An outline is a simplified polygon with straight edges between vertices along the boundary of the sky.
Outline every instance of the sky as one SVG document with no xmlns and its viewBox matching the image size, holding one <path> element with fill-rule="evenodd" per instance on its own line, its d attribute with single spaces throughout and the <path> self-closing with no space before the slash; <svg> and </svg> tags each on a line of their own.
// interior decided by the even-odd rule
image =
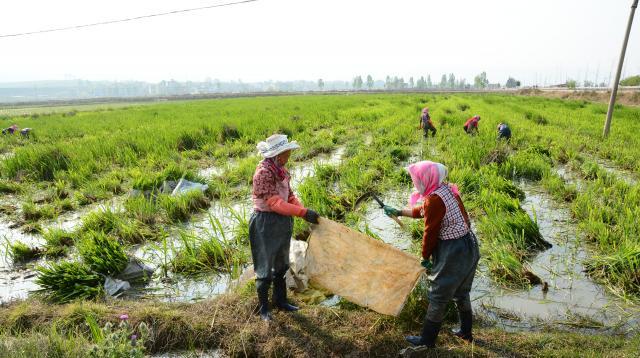
<svg viewBox="0 0 640 358">
<path fill-rule="evenodd" d="M 430 74 L 433 81 L 438 82 L 443 74 L 453 73 L 472 82 L 475 75 L 485 71 L 491 83 L 504 83 L 510 75 L 526 84 L 547 84 L 562 83 L 569 79 L 608 82 L 614 75 L 632 0 L 486 0 L 482 1 L 400 0 L 258 0 L 254 2 L 116 24 L 26 36 L 0 38 L 0 82 L 76 79 L 121 81 L 134 80 L 153 82 L 172 79 L 180 81 L 202 81 L 208 78 L 249 82 L 273 80 L 350 80 L 357 75 L 384 79 L 387 75 L 418 78 Z M 53 1 L 21 0 L 0 2 L 0 35 L 85 24 L 236 1 L 232 0 L 127 0 L 94 1 L 62 0 Z M 640 74 L 640 14 L 636 14 L 625 61 L 624 76 Z"/>
</svg>

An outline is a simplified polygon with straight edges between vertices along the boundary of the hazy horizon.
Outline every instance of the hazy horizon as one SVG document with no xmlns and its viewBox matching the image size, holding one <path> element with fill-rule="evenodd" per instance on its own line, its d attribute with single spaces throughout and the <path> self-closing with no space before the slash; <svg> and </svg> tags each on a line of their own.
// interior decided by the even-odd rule
<svg viewBox="0 0 640 358">
<path fill-rule="evenodd" d="M 472 83 L 474 76 L 484 71 L 491 83 L 504 83 L 510 75 L 526 84 L 552 85 L 571 79 L 579 81 L 608 82 L 617 62 L 631 1 L 573 0 L 558 2 L 547 0 L 538 1 L 535 6 L 524 6 L 525 3 L 502 0 L 449 2 L 425 1 L 398 1 L 393 4 L 364 1 L 324 1 L 260 0 L 255 2 L 123 23 L 19 37 L 0 38 L 3 55 L 0 59 L 0 83 L 78 79 L 94 81 L 141 81 L 153 83 L 168 80 L 201 82 L 208 78 L 229 81 L 257 82 L 306 80 L 349 81 L 357 75 L 383 81 L 387 75 L 414 79 L 430 74 L 433 82 L 439 82 L 442 75 L 451 73 Z M 100 4 L 66 0 L 54 3 L 32 0 L 0 5 L 0 35 L 119 19 L 162 12 L 230 2 L 224 1 L 184 0 L 178 4 L 167 0 L 127 2 L 119 0 Z M 640 73 L 640 32 L 636 23 L 631 33 L 623 77 Z"/>
</svg>

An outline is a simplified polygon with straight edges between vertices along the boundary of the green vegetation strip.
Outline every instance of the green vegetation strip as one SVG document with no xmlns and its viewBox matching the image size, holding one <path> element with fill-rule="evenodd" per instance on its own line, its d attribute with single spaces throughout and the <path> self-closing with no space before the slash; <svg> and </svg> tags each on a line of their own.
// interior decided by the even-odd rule
<svg viewBox="0 0 640 358">
<path fill-rule="evenodd" d="M 129 323 L 136 333 L 144 338 L 146 353 L 153 353 L 182 350 L 220 348 L 227 356 L 394 356 L 406 346 L 403 335 L 419 330 L 419 322 L 403 321 L 358 308 L 340 309 L 318 306 L 304 306 L 299 314 L 275 313 L 275 322 L 268 327 L 258 322 L 253 313 L 256 303 L 252 298 L 241 295 L 229 295 L 216 300 L 190 304 L 173 304 L 154 302 L 138 302 L 124 301 L 112 304 L 88 302 L 56 306 L 46 305 L 32 300 L 0 308 L 0 357 L 84 357 L 98 343 L 89 323 L 95 321 L 100 327 L 109 321 L 116 328 L 123 312 L 127 314 Z M 586 335 L 548 330 L 544 332 L 509 333 L 497 328 L 478 326 L 474 328 L 475 345 L 470 345 L 445 332 L 456 324 L 448 320 L 439 339 L 439 347 L 429 353 L 434 356 L 449 357 L 469 356 L 488 357 L 519 356 L 524 357 L 636 357 L 640 336 L 630 338 L 598 335 Z M 143 321 L 149 330 L 144 337 L 139 327 Z"/>
</svg>

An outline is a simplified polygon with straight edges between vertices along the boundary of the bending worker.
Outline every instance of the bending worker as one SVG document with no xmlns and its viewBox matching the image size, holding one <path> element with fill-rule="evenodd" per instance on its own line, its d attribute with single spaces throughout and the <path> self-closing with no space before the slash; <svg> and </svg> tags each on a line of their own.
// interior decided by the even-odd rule
<svg viewBox="0 0 640 358">
<path fill-rule="evenodd" d="M 475 115 L 471 118 L 470 118 L 465 122 L 464 127 L 465 132 L 469 134 L 477 134 L 478 132 L 478 123 L 480 119 L 480 115 Z"/>
<path fill-rule="evenodd" d="M 249 236 L 254 268 L 256 275 L 256 284 L 259 303 L 259 312 L 261 319 L 269 322 L 272 318 L 269 307 L 268 292 L 273 281 L 273 304 L 280 309 L 286 311 L 295 311 L 299 308 L 288 303 L 285 275 L 289 267 L 289 251 L 293 228 L 293 216 L 301 217 L 311 223 L 317 224 L 319 216 L 315 211 L 305 208 L 296 197 L 290 187 L 290 175 L 285 167 L 292 151 L 300 147 L 295 141 L 289 142 L 286 135 L 276 134 L 257 144 L 257 148 L 264 159 L 259 163 L 253 176 L 252 197 L 254 205 L 254 211 L 251 216 L 249 224 Z"/>
<path fill-rule="evenodd" d="M 409 336 L 405 339 L 413 345 L 423 345 L 435 348 L 435 341 L 440 330 L 448 303 L 452 300 L 456 303 L 460 321 L 460 330 L 453 331 L 455 335 L 467 341 L 472 342 L 472 312 L 470 293 L 479 257 L 478 245 L 475 236 L 471 231 L 468 215 L 460 197 L 457 186 L 446 183 L 447 169 L 443 164 L 428 161 L 422 161 L 408 166 L 408 170 L 416 190 L 410 197 L 410 208 L 399 210 L 388 206 L 384 207 L 384 214 L 417 218 L 424 218 L 425 226 L 422 247 L 422 265 L 427 269 L 430 285 L 428 295 L 429 304 L 422 330 L 421 336 Z M 422 205 L 414 206 L 422 200 Z"/>
<path fill-rule="evenodd" d="M 426 107 L 422 110 L 422 112 L 420 120 L 420 128 L 422 128 L 424 132 L 424 138 L 428 137 L 428 136 L 429 130 L 434 138 L 436 134 L 436 129 L 432 121 L 431 120 L 429 113 L 429 109 L 430 108 Z"/>
<path fill-rule="evenodd" d="M 507 124 L 503 123 L 500 123 L 497 128 L 498 133 L 497 140 L 504 139 L 509 142 L 511 138 L 511 131 Z"/>
</svg>

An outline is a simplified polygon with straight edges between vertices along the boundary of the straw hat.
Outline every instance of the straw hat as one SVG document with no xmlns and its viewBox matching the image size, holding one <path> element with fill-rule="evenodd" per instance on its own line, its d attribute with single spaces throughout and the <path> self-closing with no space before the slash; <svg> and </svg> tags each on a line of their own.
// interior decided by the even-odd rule
<svg viewBox="0 0 640 358">
<path fill-rule="evenodd" d="M 296 141 L 289 142 L 286 135 L 282 134 L 274 134 L 268 138 L 264 141 L 258 143 L 257 148 L 261 155 L 265 158 L 271 158 L 275 156 L 288 150 L 293 150 L 301 148 Z"/>
</svg>

